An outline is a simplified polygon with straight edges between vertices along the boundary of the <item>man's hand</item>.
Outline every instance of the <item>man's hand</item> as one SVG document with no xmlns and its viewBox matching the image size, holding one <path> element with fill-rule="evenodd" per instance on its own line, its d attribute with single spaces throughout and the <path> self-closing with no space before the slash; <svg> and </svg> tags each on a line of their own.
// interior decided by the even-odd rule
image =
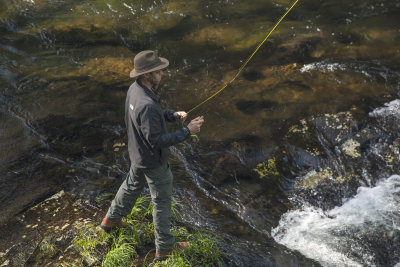
<svg viewBox="0 0 400 267">
<path fill-rule="evenodd" d="M 199 116 L 191 121 L 187 126 L 191 134 L 195 134 L 199 132 L 200 132 L 200 128 L 204 121 L 204 120 L 203 116 Z"/>
<path fill-rule="evenodd" d="M 176 120 L 179 120 L 183 122 L 187 117 L 187 113 L 183 111 L 177 111 L 179 112 L 174 112 L 174 114 L 173 114 Z"/>
</svg>

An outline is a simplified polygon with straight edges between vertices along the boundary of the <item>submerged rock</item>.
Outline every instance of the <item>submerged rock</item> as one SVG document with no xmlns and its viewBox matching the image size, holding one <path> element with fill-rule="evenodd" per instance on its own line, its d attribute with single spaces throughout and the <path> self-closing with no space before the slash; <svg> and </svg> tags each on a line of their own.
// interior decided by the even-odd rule
<svg viewBox="0 0 400 267">
<path fill-rule="evenodd" d="M 43 22 L 39 27 L 26 30 L 26 34 L 37 34 L 43 37 L 45 36 L 49 36 L 49 40 L 57 42 L 68 43 L 78 46 L 84 44 L 92 43 L 92 44 L 100 42 L 104 44 L 118 44 L 119 40 L 115 36 L 112 31 L 115 26 L 115 20 L 111 20 L 106 16 L 93 15 L 95 16 L 81 17 L 76 18 L 72 17 L 61 16 L 50 21 Z"/>
<path fill-rule="evenodd" d="M 211 174 L 208 179 L 213 185 L 219 186 L 225 184 L 232 184 L 239 183 L 243 180 L 251 180 L 256 178 L 256 173 L 253 169 L 258 162 L 265 157 L 265 151 L 251 149 L 246 142 L 237 142 L 235 141 L 230 144 L 229 152 L 224 153 L 223 155 L 218 158 L 215 164 L 212 169 Z"/>
<path fill-rule="evenodd" d="M 140 26 L 145 32 L 149 32 L 163 30 L 168 30 L 178 25 L 184 18 L 189 17 L 195 17 L 200 18 L 200 14 L 197 12 L 200 8 L 201 4 L 199 0 L 195 0 L 181 1 L 174 0 L 155 8 L 138 18 L 137 22 Z"/>
<path fill-rule="evenodd" d="M 107 56 L 96 58 L 86 60 L 81 63 L 84 65 L 79 67 L 75 70 L 62 73 L 56 76 L 61 79 L 65 79 L 80 78 L 92 80 L 97 83 L 110 84 L 115 83 L 119 84 L 124 82 L 127 83 L 133 80 L 129 77 L 129 73 L 133 68 L 133 60 L 134 56 L 132 53 L 130 56 L 124 57 L 117 57 Z"/>
<path fill-rule="evenodd" d="M 226 48 L 228 50 L 245 50 L 254 47 L 264 39 L 266 34 L 265 29 L 270 27 L 272 24 L 263 18 L 259 18 L 250 20 L 245 19 L 223 24 L 214 24 L 193 32 L 184 38 L 186 42 L 188 42 L 203 45 L 213 45 Z"/>
</svg>

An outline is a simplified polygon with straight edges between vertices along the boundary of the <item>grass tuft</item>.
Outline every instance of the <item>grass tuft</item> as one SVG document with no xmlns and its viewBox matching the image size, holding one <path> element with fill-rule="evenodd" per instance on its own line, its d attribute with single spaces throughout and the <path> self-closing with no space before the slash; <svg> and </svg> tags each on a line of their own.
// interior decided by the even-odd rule
<svg viewBox="0 0 400 267">
<path fill-rule="evenodd" d="M 121 243 L 123 244 L 118 244 L 115 248 L 111 249 L 104 258 L 102 265 L 103 266 L 108 267 L 112 267 L 129 266 L 133 259 L 137 257 L 137 253 L 136 253 L 134 245 L 129 243 Z"/>
<path fill-rule="evenodd" d="M 191 244 L 189 247 L 182 251 L 176 251 L 164 261 L 152 266 L 164 266 L 162 267 L 171 266 L 222 266 L 223 258 L 223 254 L 221 250 L 217 244 L 217 238 L 210 233 L 196 232 L 194 234 L 190 234 L 187 232 L 185 240 L 189 240 Z"/>
<path fill-rule="evenodd" d="M 113 230 L 109 233 L 104 232 L 101 228 L 93 225 L 87 225 L 83 226 L 74 241 L 75 246 L 84 259 L 84 265 L 100 265 L 108 267 L 119 266 L 135 266 L 141 262 L 140 265 L 147 266 L 146 259 L 150 251 L 154 251 L 154 226 L 152 220 L 153 207 L 151 202 L 151 198 L 147 196 L 143 196 L 138 199 L 131 213 L 126 219 L 128 227 Z M 190 241 L 191 245 L 186 249 L 182 251 L 176 252 L 169 256 L 167 260 L 156 264 L 154 266 L 222 266 L 223 255 L 217 244 L 217 238 L 208 233 L 197 232 L 190 231 L 184 227 L 175 226 L 171 229 L 177 241 Z M 175 220 L 180 219 L 180 214 L 178 210 L 179 204 L 173 201 L 172 213 Z"/>
</svg>

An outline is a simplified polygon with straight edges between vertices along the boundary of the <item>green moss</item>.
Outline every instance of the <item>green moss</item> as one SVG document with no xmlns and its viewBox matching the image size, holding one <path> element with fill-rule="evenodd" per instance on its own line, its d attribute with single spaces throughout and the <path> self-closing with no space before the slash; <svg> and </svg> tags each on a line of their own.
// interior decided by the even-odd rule
<svg viewBox="0 0 400 267">
<path fill-rule="evenodd" d="M 153 208 L 150 197 L 145 196 L 138 199 L 131 213 L 126 219 L 128 227 L 113 230 L 109 233 L 104 232 L 101 228 L 93 225 L 86 225 L 82 227 L 74 241 L 75 246 L 84 259 L 84 264 L 91 265 L 114 266 L 132 266 L 141 261 L 138 251 L 147 250 L 148 246 L 153 246 L 154 242 L 154 228 L 152 220 L 152 214 Z M 209 233 L 192 232 L 184 227 L 173 226 L 171 230 L 177 241 L 190 241 L 192 245 L 183 251 L 173 253 L 166 261 L 158 264 L 158 266 L 213 266 L 220 265 L 222 261 L 222 253 L 216 243 L 217 239 Z M 173 205 L 172 212 L 176 221 L 179 218 L 178 203 L 173 201 Z"/>
<path fill-rule="evenodd" d="M 184 240 L 189 240 L 191 243 L 189 247 L 182 251 L 175 252 L 164 261 L 152 266 L 222 266 L 223 254 L 218 246 L 216 237 L 209 233 L 205 233 L 197 232 L 193 234 L 186 232 Z"/>
<path fill-rule="evenodd" d="M 264 177 L 272 175 L 274 176 L 279 175 L 279 171 L 278 173 L 275 162 L 275 158 L 270 158 L 272 159 L 268 159 L 267 163 L 263 162 L 259 163 L 256 168 L 255 168 L 252 170 L 258 173 L 260 178 L 264 178 Z"/>
</svg>

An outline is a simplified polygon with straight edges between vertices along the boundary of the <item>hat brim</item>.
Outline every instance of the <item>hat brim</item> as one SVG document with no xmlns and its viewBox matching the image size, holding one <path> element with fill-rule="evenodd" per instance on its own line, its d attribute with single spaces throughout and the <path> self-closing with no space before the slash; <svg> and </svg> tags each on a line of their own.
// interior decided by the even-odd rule
<svg viewBox="0 0 400 267">
<path fill-rule="evenodd" d="M 143 74 L 152 72 L 163 69 L 169 66 L 169 61 L 167 59 L 160 57 L 159 58 L 161 62 L 158 66 L 155 67 L 145 71 L 138 71 L 135 69 L 133 69 L 130 73 L 130 77 L 133 78 Z"/>
</svg>

